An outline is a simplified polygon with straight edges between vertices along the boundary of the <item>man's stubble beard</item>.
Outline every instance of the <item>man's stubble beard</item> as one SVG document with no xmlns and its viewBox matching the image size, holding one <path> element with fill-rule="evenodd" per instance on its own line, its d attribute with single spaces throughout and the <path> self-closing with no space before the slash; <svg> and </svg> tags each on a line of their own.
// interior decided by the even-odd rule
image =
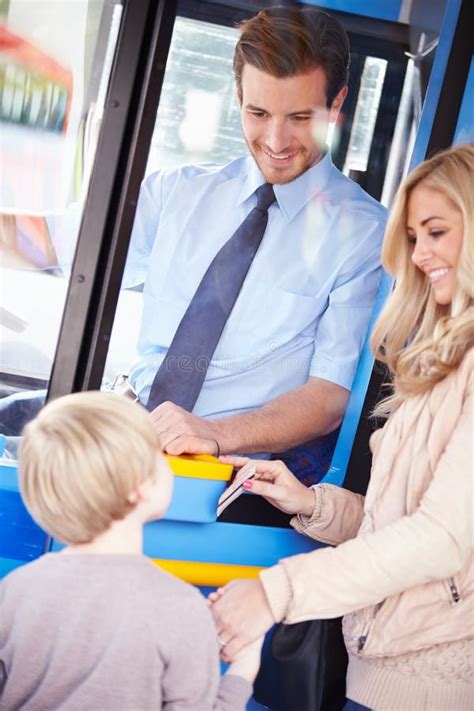
<svg viewBox="0 0 474 711">
<path fill-rule="evenodd" d="M 269 175 L 262 164 L 261 159 L 260 161 L 258 152 L 263 152 L 263 149 L 258 146 L 256 150 L 248 141 L 244 136 L 247 147 L 250 153 L 266 181 L 272 184 L 286 184 L 295 180 L 309 170 L 315 163 L 319 161 L 322 156 L 322 152 L 311 161 L 308 157 L 303 163 L 302 168 L 291 175 L 282 179 L 278 179 L 278 171 L 275 170 L 276 175 Z"/>
</svg>

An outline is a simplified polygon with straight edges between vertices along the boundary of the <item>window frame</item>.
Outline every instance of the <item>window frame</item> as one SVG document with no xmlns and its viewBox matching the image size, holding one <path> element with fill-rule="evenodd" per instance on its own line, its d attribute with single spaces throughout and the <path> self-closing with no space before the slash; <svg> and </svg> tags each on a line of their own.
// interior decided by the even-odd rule
<svg viewBox="0 0 474 711">
<path fill-rule="evenodd" d="M 140 186 L 144 173 L 163 81 L 176 12 L 176 0 L 126 0 L 112 68 L 104 110 L 104 115 L 82 218 L 46 400 L 75 391 L 99 389 L 105 364 Z"/>
</svg>

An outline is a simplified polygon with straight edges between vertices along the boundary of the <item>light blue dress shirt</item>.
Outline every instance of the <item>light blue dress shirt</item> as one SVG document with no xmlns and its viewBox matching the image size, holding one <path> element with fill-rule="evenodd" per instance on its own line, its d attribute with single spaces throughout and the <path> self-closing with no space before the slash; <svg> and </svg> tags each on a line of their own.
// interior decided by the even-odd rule
<svg viewBox="0 0 474 711">
<path fill-rule="evenodd" d="M 266 232 L 220 339 L 193 412 L 200 416 L 213 418 L 254 410 L 276 397 L 307 382 L 309 376 L 320 377 L 350 390 L 380 277 L 380 250 L 386 216 L 385 209 L 333 166 L 329 153 L 318 163 L 292 182 L 275 186 L 276 201 L 270 208 Z M 144 282 L 144 306 L 138 348 L 139 356 L 129 376 L 143 403 L 147 401 L 153 378 L 165 355 L 181 319 L 212 259 L 256 204 L 255 190 L 265 181 L 252 157 L 238 159 L 225 166 L 197 165 L 151 174 L 142 185 L 123 284 L 126 288 Z"/>
</svg>

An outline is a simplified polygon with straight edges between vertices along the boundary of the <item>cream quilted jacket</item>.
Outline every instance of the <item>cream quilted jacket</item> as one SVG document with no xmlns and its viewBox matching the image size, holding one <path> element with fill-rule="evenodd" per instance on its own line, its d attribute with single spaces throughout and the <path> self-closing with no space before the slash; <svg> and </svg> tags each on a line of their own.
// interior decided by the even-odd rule
<svg viewBox="0 0 474 711">
<path fill-rule="evenodd" d="M 291 522 L 297 530 L 318 540 L 336 546 L 281 560 L 280 564 L 261 573 L 261 579 L 275 618 L 290 623 L 315 618 L 328 618 L 344 615 L 344 632 L 348 648 L 354 654 L 366 657 L 391 656 L 428 648 L 434 645 L 474 637 L 473 510 L 473 381 L 474 349 L 470 349 L 458 369 L 425 394 L 408 399 L 371 438 L 373 461 L 370 484 L 365 498 L 331 485 L 315 486 L 315 508 L 311 518 L 298 517 Z"/>
</svg>

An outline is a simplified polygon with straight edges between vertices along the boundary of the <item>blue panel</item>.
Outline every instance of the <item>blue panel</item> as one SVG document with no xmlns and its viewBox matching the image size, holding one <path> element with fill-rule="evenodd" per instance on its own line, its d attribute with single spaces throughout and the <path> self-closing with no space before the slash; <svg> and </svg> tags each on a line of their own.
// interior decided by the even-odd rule
<svg viewBox="0 0 474 711">
<path fill-rule="evenodd" d="M 292 529 L 285 529 L 238 524 L 216 523 L 207 524 L 160 520 L 145 525 L 144 552 L 149 557 L 185 561 L 266 567 L 276 564 L 282 558 L 301 553 L 306 553 L 324 546 L 323 545 L 298 533 Z M 65 546 L 55 540 L 52 545 L 51 551 L 60 551 Z"/>
<path fill-rule="evenodd" d="M 250 565 L 266 567 L 274 564 L 281 558 L 313 550 L 321 545 L 291 529 L 285 529 L 225 523 L 198 524 L 167 521 L 163 520 L 146 525 L 144 547 L 146 555 L 158 558 L 242 565 Z"/>
<path fill-rule="evenodd" d="M 367 390 L 374 363 L 374 358 L 370 345 L 370 335 L 373 327 L 392 288 L 393 280 L 390 276 L 384 273 L 381 280 L 371 318 L 366 339 L 359 362 L 352 389 L 350 398 L 336 446 L 330 468 L 322 481 L 341 486 L 344 480 Z"/>
<path fill-rule="evenodd" d="M 280 559 L 301 553 L 306 553 L 324 546 L 319 543 L 296 532 L 295 530 L 238 524 L 216 523 L 207 524 L 160 520 L 145 525 L 144 552 L 149 557 L 185 561 L 266 567 L 276 564 Z M 55 540 L 52 545 L 51 551 L 60 551 L 64 546 Z"/>
<path fill-rule="evenodd" d="M 307 0 L 303 0 L 308 4 L 316 5 L 322 9 L 341 11 L 354 14 L 386 20 L 398 21 L 400 14 L 402 4 L 402 0 Z"/>
<path fill-rule="evenodd" d="M 17 475 L 17 462 L 10 462 L 4 461 L 0 463 L 0 490 L 18 492 L 19 490 Z"/>
<path fill-rule="evenodd" d="M 474 56 L 472 59 L 464 93 L 455 133 L 454 144 L 474 143 Z"/>
<path fill-rule="evenodd" d="M 17 560 L 30 561 L 40 556 L 43 550 L 45 535 L 33 520 L 25 508 L 19 494 L 15 492 L 0 489 L 0 557 L 11 558 Z"/>
<path fill-rule="evenodd" d="M 189 477 L 185 477 L 175 476 L 173 495 L 171 504 L 165 516 L 166 520 L 172 520 L 209 523 L 215 521 L 218 501 L 226 486 L 226 482 L 217 480 L 194 479 Z"/>
<path fill-rule="evenodd" d="M 0 577 L 4 575 L 19 564 L 31 561 L 42 555 L 45 541 L 45 534 L 34 521 L 24 506 L 18 491 L 17 474 L 16 464 L 0 463 Z"/>
<path fill-rule="evenodd" d="M 225 487 L 227 482 L 216 480 L 194 479 L 187 477 L 176 476 L 174 480 L 174 488 L 172 501 L 166 515 L 166 519 L 185 521 L 210 523 L 216 520 L 216 513 L 218 500 Z M 17 463 L 0 463 L 0 490 L 18 492 L 19 490 L 17 476 Z"/>
<path fill-rule="evenodd" d="M 313 550 L 319 544 L 291 530 L 223 523 L 192 523 L 168 520 L 149 523 L 145 529 L 145 553 L 151 556 L 171 559 L 262 566 L 272 565 L 283 557 Z M 27 562 L 42 554 L 46 535 L 33 521 L 24 507 L 19 494 L 16 478 L 16 466 L 1 466 L 0 467 L 0 509 L 2 513 L 0 519 L 0 556 Z M 192 491 L 196 485 L 204 485 L 210 482 L 177 477 L 180 481 L 177 491 L 177 497 L 193 502 Z M 52 550 L 59 550 L 62 546 L 55 541 Z M 213 502 L 213 516 L 215 510 Z"/>
<path fill-rule="evenodd" d="M 460 10 L 461 0 L 447 0 L 445 13 L 440 33 L 438 46 L 436 52 L 421 115 L 414 148 L 410 164 L 410 171 L 425 159 L 435 115 L 439 100 L 441 88 L 445 74 Z"/>
<path fill-rule="evenodd" d="M 246 711 L 268 711 L 268 707 L 262 705 L 257 702 L 253 699 L 249 699 L 251 700 L 247 703 Z"/>
</svg>

